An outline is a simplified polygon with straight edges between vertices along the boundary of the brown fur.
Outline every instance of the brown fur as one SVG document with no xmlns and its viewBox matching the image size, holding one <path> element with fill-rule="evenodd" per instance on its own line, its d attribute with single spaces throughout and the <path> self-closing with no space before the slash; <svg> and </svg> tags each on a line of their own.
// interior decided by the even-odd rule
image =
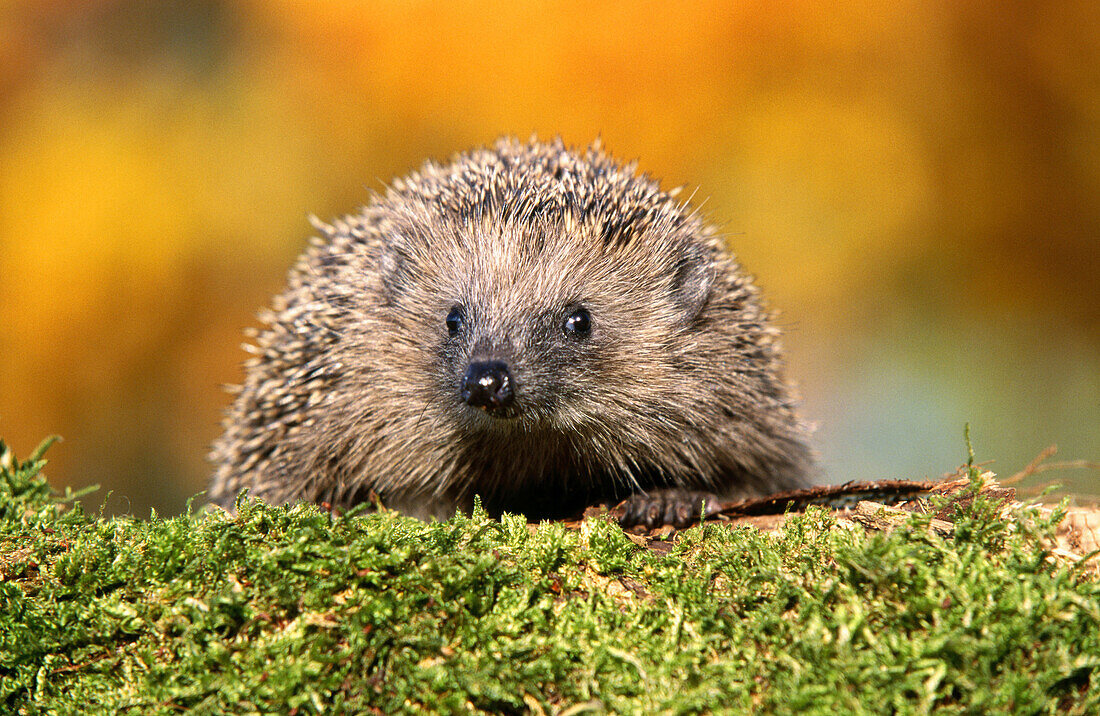
<svg viewBox="0 0 1100 716">
<path fill-rule="evenodd" d="M 597 499 L 616 499 L 651 488 L 702 489 L 733 499 L 803 485 L 813 462 L 781 372 L 778 335 L 761 307 L 756 290 L 710 226 L 630 165 L 620 166 L 596 145 L 581 153 L 554 143 L 504 141 L 460 155 L 447 165 L 428 163 L 374 199 L 359 213 L 325 226 L 291 272 L 287 288 L 264 313 L 246 376 L 211 455 L 217 467 L 209 493 L 214 501 L 231 506 L 239 489 L 273 503 L 308 500 L 348 507 L 376 493 L 386 505 L 417 516 L 447 517 L 479 495 L 491 512 L 520 511 L 533 518 L 559 515 Z M 459 385 L 470 359 L 501 359 L 509 364 L 516 385 L 513 417 L 496 417 L 462 402 Z M 561 330 L 564 318 L 579 305 L 591 313 L 591 333 L 581 341 Z M 455 305 L 465 309 L 463 332 L 451 338 L 444 321 Z"/>
</svg>

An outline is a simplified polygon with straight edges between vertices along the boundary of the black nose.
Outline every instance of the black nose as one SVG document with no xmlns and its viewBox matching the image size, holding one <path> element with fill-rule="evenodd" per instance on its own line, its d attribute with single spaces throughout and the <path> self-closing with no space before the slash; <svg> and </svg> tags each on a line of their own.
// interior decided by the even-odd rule
<svg viewBox="0 0 1100 716">
<path fill-rule="evenodd" d="M 462 398 L 468 405 L 492 412 L 502 411 L 512 404 L 514 396 L 511 376 L 507 364 L 501 361 L 485 361 L 470 364 L 463 379 L 461 393 Z"/>
</svg>

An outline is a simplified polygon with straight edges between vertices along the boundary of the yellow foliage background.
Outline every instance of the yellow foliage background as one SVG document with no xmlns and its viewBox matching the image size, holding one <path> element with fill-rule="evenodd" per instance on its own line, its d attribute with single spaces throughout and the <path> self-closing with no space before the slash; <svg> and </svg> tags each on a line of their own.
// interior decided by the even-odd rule
<svg viewBox="0 0 1100 716">
<path fill-rule="evenodd" d="M 1053 441 L 1066 457 L 1100 457 L 1100 13 L 1094 0 L 994 3 L 981 0 L 802 2 L 424 2 L 8 0 L 0 3 L 0 434 L 22 454 L 50 432 L 66 437 L 51 453 L 51 476 L 58 485 L 98 483 L 117 492 L 109 509 L 178 511 L 206 479 L 205 453 L 228 399 L 219 386 L 239 380 L 241 330 L 274 290 L 311 231 L 305 218 L 352 212 L 388 181 L 420 164 L 510 133 L 587 144 L 597 136 L 621 159 L 635 159 L 668 188 L 686 184 L 782 313 L 793 376 L 801 385 L 830 480 L 921 476 L 949 470 L 963 458 L 962 423 L 971 421 L 979 456 L 997 456 L 996 471 L 1008 474 Z M 1063 476 L 1077 491 L 1100 493 L 1100 477 L 1080 472 Z"/>
</svg>

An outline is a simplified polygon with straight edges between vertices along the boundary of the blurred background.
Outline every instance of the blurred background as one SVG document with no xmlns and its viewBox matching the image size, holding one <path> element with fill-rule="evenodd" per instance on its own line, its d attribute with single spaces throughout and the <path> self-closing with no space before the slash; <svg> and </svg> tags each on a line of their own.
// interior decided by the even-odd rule
<svg viewBox="0 0 1100 716">
<path fill-rule="evenodd" d="M 788 334 L 789 372 L 800 385 L 829 480 L 936 477 L 966 460 L 963 426 L 968 421 L 978 458 L 1006 477 L 1055 442 L 1061 459 L 1100 459 L 1100 12 L 1094 0 L 994 3 L 984 0 L 852 1 L 841 3 L 673 2 L 215 2 L 211 0 L 7 0 L 0 4 L 0 435 L 23 457 L 48 433 L 65 437 L 49 454 L 52 483 L 114 490 L 107 511 L 178 513 L 208 478 L 205 453 L 229 399 L 220 386 L 240 381 L 242 330 L 276 290 L 310 234 L 309 213 L 325 219 L 353 211 L 396 175 L 507 133 L 587 144 L 598 135 L 620 160 L 636 159 L 667 188 L 686 185 L 766 292 Z M 1100 473 L 1081 470 L 1040 475 L 1084 494 L 1100 494 Z"/>
</svg>

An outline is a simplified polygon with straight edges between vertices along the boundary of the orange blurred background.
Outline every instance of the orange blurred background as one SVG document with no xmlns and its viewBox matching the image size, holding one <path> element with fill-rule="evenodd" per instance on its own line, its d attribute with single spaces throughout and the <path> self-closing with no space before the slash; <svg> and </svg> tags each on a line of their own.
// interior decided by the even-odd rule
<svg viewBox="0 0 1100 716">
<path fill-rule="evenodd" d="M 24 457 L 48 433 L 66 438 L 51 451 L 49 472 L 55 485 L 97 483 L 114 492 L 108 511 L 176 513 L 206 482 L 205 454 L 228 399 L 220 385 L 240 381 L 242 330 L 275 290 L 311 232 L 306 218 L 352 212 L 388 181 L 420 164 L 510 133 L 587 144 L 598 135 L 619 159 L 636 159 L 667 188 L 686 184 L 783 316 L 792 376 L 800 383 L 830 481 L 937 475 L 965 460 L 962 425 L 969 420 L 978 457 L 998 459 L 991 469 L 1007 476 L 1053 442 L 1063 459 L 1100 457 L 1100 13 L 1094 0 L 997 3 L 978 0 L 818 3 L 701 2 L 559 3 L 9 0 L 0 6 L 0 434 Z M 1100 474 L 1074 470 L 1055 477 L 1080 493 L 1100 493 Z"/>
</svg>

